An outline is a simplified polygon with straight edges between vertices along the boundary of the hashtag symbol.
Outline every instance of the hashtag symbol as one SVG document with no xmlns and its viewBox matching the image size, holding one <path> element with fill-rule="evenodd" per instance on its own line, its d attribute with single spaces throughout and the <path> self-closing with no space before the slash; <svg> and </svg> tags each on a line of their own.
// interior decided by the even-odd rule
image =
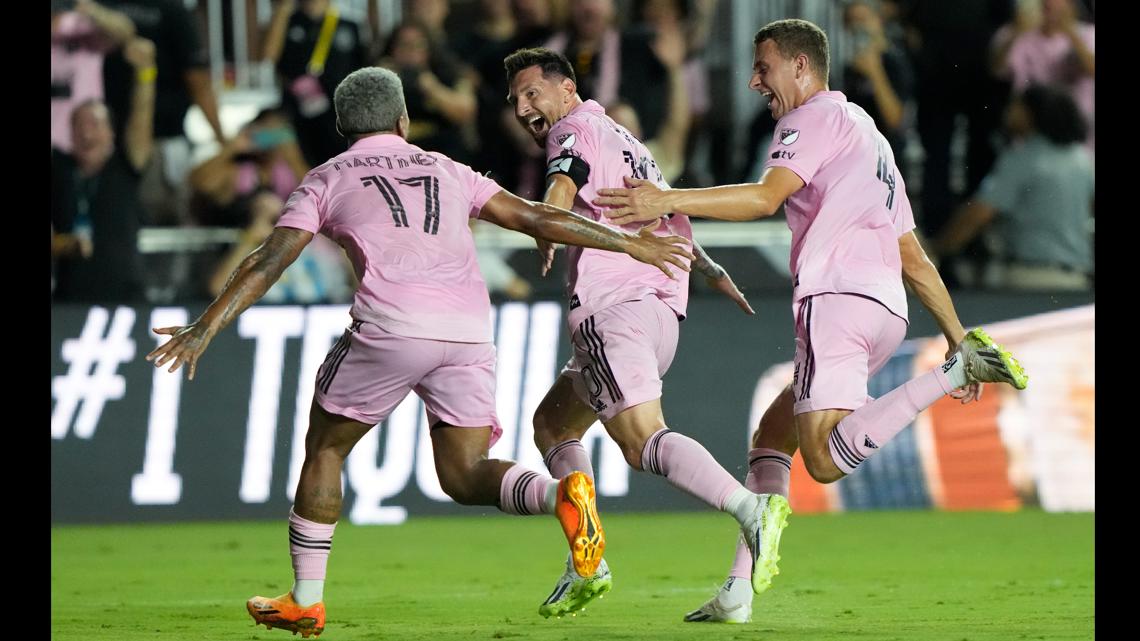
<svg viewBox="0 0 1140 641">
<path fill-rule="evenodd" d="M 106 401 L 121 399 L 125 392 L 125 379 L 116 373 L 119 364 L 131 360 L 135 353 L 135 344 L 130 335 L 135 319 L 135 310 L 125 307 L 117 308 L 109 330 L 104 334 L 108 323 L 109 311 L 101 307 L 93 307 L 90 311 L 80 337 L 63 341 L 61 353 L 63 361 L 70 365 L 66 375 L 52 377 L 52 396 L 56 402 L 51 419 L 51 437 L 58 440 L 66 437 L 78 409 L 79 411 L 74 430 L 77 437 L 88 440 L 92 437 Z"/>
</svg>

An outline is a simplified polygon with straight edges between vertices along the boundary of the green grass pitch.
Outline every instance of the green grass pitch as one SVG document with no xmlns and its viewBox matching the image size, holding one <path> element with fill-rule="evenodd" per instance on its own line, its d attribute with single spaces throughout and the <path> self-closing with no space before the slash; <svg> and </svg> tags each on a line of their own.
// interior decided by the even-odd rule
<svg viewBox="0 0 1140 641">
<path fill-rule="evenodd" d="M 555 519 L 484 516 L 473 510 L 473 517 L 415 518 L 398 527 L 337 526 L 325 594 L 329 620 L 321 641 L 380 639 L 591 641 L 597 639 L 900 640 L 997 641 L 1094 638 L 1094 519 L 1093 514 L 897 512 L 869 512 L 791 517 L 782 542 L 781 572 L 770 591 L 755 599 L 752 624 L 684 624 L 681 617 L 711 595 L 729 568 L 736 531 L 730 516 L 715 513 L 603 514 L 615 589 L 574 618 L 544 620 L 536 612 L 562 570 L 566 545 Z M 287 640 L 289 632 L 255 627 L 243 604 L 252 594 L 274 596 L 292 587 L 285 519 L 279 522 L 53 527 L 51 537 L 51 636 L 53 640 Z"/>
</svg>

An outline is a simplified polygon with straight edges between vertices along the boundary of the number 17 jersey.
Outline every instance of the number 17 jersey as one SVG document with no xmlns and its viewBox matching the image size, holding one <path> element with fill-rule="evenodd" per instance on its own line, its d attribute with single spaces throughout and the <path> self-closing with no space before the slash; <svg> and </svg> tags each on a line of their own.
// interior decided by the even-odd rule
<svg viewBox="0 0 1140 641">
<path fill-rule="evenodd" d="M 390 133 L 361 138 L 347 151 L 311 170 L 288 200 L 277 225 L 325 235 L 345 248 L 359 282 L 350 314 L 354 319 L 372 323 L 391 333 L 405 337 L 469 343 L 492 342 L 489 295 L 477 263 L 469 219 L 477 217 L 485 203 L 502 189 L 497 183 L 438 153 L 425 151 Z"/>
</svg>

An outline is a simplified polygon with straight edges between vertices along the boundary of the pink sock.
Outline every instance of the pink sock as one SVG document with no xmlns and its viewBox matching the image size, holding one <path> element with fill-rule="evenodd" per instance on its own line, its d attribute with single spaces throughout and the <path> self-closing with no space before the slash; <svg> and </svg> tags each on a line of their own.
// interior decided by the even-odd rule
<svg viewBox="0 0 1140 641">
<path fill-rule="evenodd" d="M 550 477 L 529 470 L 517 464 L 510 467 L 503 477 L 500 490 L 499 509 L 508 514 L 521 515 L 533 515 L 551 513 L 546 504 L 547 488 L 552 485 L 556 486 L 558 482 Z"/>
<path fill-rule="evenodd" d="M 748 456 L 750 472 L 744 487 L 756 493 L 777 494 L 787 498 L 789 494 L 790 473 L 792 462 L 792 457 L 785 453 L 778 450 L 767 448 L 751 449 Z M 748 479 L 753 479 L 751 485 Z"/>
<path fill-rule="evenodd" d="M 727 499 L 734 491 L 743 488 L 697 441 L 665 428 L 654 433 L 647 441 L 642 453 L 642 466 L 644 470 L 664 477 L 673 485 L 702 500 L 718 510 L 724 510 Z"/>
<path fill-rule="evenodd" d="M 592 479 L 594 478 L 592 466 L 586 450 L 578 439 L 571 439 L 558 444 L 549 450 L 544 457 L 544 462 L 554 478 L 560 479 L 575 471 L 580 471 L 588 475 Z"/>
<path fill-rule="evenodd" d="M 792 457 L 778 450 L 766 448 L 751 449 L 748 455 L 750 470 L 746 477 L 744 485 L 746 489 L 756 493 L 778 494 L 787 498 L 789 493 L 789 486 Z M 743 539 L 738 538 L 735 558 L 729 576 L 750 579 L 752 568 L 751 553 Z"/>
<path fill-rule="evenodd" d="M 325 524 L 313 522 L 298 516 L 291 508 L 289 518 L 289 529 L 290 551 L 296 580 L 325 580 L 327 561 L 330 553 L 332 540 L 336 524 Z"/>
<path fill-rule="evenodd" d="M 862 461 L 873 454 L 913 421 L 917 414 L 954 389 L 939 365 L 926 374 L 910 381 L 851 413 L 833 429 L 829 438 L 829 448 L 833 461 L 845 474 L 851 474 Z"/>
</svg>

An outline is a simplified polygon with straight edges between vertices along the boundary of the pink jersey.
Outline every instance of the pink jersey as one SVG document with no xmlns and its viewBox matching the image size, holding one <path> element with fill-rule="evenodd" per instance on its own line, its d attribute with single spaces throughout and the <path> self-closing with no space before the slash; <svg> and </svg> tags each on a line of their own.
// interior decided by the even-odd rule
<svg viewBox="0 0 1140 641">
<path fill-rule="evenodd" d="M 574 212 L 613 228 L 635 233 L 645 223 L 635 223 L 623 226 L 614 225 L 591 202 L 602 188 L 625 187 L 623 177 L 628 176 L 651 180 L 663 188 L 668 188 L 650 152 L 623 127 L 614 122 L 597 102 L 589 100 L 574 108 L 551 128 L 546 143 L 548 162 L 547 174 L 564 173 L 571 177 L 579 188 L 572 208 Z M 591 315 L 614 304 L 655 295 L 667 304 L 681 318 L 685 317 L 688 294 L 688 273 L 674 267 L 675 280 L 671 280 L 654 266 L 639 262 L 623 253 L 569 246 L 567 250 L 570 266 L 567 292 L 570 298 L 569 325 L 575 327 Z M 663 220 L 655 233 L 659 235 L 678 235 L 692 240 L 692 226 L 686 215 L 674 215 Z"/>
<path fill-rule="evenodd" d="M 104 94 L 102 69 L 104 54 L 109 45 L 89 17 L 73 11 L 60 14 L 52 33 L 51 52 L 52 97 L 51 104 L 51 145 L 69 154 L 72 148 L 70 126 L 71 113 L 76 106 L 90 99 L 102 99 Z"/>
<path fill-rule="evenodd" d="M 1069 88 L 1074 99 L 1090 126 L 1089 137 L 1090 147 L 1093 140 L 1092 126 L 1095 114 L 1095 78 L 1084 72 L 1075 52 L 1070 37 L 1062 32 L 1047 36 L 1038 29 L 1020 35 L 1011 45 L 1008 54 L 1008 65 L 1015 93 L 1023 91 L 1033 84 L 1058 85 Z M 1079 23 L 1076 28 L 1078 36 L 1090 52 L 1095 52 L 1095 28 L 1093 24 Z"/>
<path fill-rule="evenodd" d="M 326 235 L 346 249 L 360 282 L 351 311 L 352 318 L 375 324 L 398 336 L 477 344 L 492 341 L 489 294 L 478 267 L 468 218 L 477 217 L 484 204 L 502 189 L 495 182 L 439 153 L 425 152 L 396 135 L 384 134 L 363 138 L 345 152 L 310 171 L 289 198 L 277 225 Z"/>
<path fill-rule="evenodd" d="M 889 145 L 863 108 L 849 102 L 841 92 L 829 91 L 817 93 L 802 105 L 788 113 L 777 123 L 765 167 L 784 167 L 796 173 L 806 185 L 786 200 L 785 207 L 792 236 L 790 267 L 793 278 L 793 306 L 804 297 L 822 293 L 846 293 L 863 295 L 877 300 L 902 319 L 907 320 L 907 302 L 901 275 L 901 257 L 897 239 L 915 227 L 910 202 Z"/>
</svg>

